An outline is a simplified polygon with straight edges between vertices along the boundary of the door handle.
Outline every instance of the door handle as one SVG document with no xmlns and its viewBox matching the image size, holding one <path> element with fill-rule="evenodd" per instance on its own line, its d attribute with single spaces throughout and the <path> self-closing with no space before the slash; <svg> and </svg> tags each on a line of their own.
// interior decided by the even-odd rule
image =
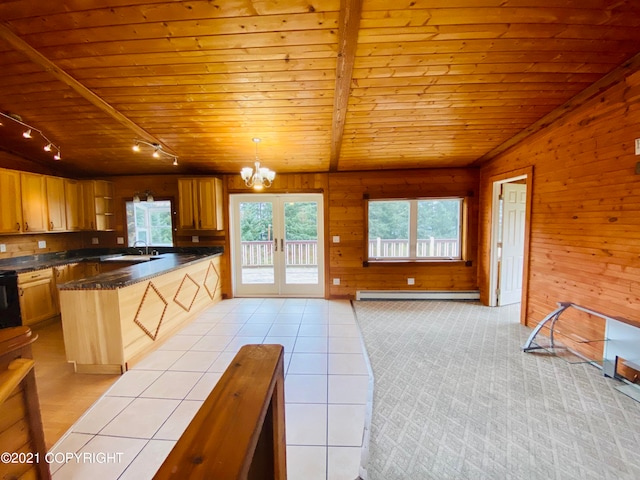
<svg viewBox="0 0 640 480">
<path fill-rule="evenodd" d="M 281 251 L 284 252 L 284 240 L 282 239 L 280 240 L 281 244 Z"/>
<path fill-rule="evenodd" d="M 278 251 L 278 243 L 276 238 L 274 238 L 274 251 Z"/>
</svg>

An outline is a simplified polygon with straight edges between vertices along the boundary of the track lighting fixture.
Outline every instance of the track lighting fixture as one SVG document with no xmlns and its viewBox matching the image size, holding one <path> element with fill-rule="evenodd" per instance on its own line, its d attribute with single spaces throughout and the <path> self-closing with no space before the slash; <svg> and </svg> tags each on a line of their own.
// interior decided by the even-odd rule
<svg viewBox="0 0 640 480">
<path fill-rule="evenodd" d="M 55 150 L 57 152 L 54 156 L 55 160 L 61 160 L 60 148 L 54 144 L 45 136 L 43 132 L 36 128 L 22 121 L 22 119 L 19 115 L 15 114 L 8 114 L 0 111 L 0 117 L 6 118 L 15 122 L 27 128 L 21 135 L 26 139 L 32 139 L 36 132 L 45 142 L 45 146 L 44 144 L 43 150 L 47 152 L 51 152 Z M 4 122 L 0 121 L 0 126 L 4 126 Z"/>
<path fill-rule="evenodd" d="M 171 153 L 164 151 L 161 144 L 156 143 L 152 143 L 136 139 L 138 140 L 134 140 L 134 144 L 132 148 L 133 152 L 140 152 L 141 150 L 140 145 L 145 145 L 153 148 L 152 157 L 158 159 L 163 155 L 169 157 L 173 157 L 174 159 L 173 166 L 178 165 L 177 159 L 178 157 Z"/>
</svg>

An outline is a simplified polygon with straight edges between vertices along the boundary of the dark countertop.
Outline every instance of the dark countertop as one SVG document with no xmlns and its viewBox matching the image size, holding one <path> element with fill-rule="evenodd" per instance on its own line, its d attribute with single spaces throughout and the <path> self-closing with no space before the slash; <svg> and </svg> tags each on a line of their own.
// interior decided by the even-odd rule
<svg viewBox="0 0 640 480">
<path fill-rule="evenodd" d="M 159 276 L 176 269 L 201 261 L 206 258 L 221 255 L 224 250 L 220 247 L 186 249 L 185 248 L 163 249 L 159 248 L 159 254 L 150 260 L 123 266 L 118 269 L 58 285 L 59 290 L 114 289 L 125 287 L 155 277 Z M 81 262 L 88 262 L 107 263 L 124 254 L 138 254 L 138 250 L 124 249 L 88 249 L 25 257 L 19 257 L 0 261 L 0 271 L 9 270 L 22 273 Z"/>
</svg>

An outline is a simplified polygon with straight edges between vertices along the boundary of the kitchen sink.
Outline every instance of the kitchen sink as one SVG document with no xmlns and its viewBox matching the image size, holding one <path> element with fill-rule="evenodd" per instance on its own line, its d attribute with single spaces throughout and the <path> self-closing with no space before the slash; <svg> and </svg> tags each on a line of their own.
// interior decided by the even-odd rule
<svg viewBox="0 0 640 480">
<path fill-rule="evenodd" d="M 130 262 L 134 263 L 150 261 L 156 259 L 161 258 L 161 255 L 155 255 L 151 254 L 147 255 L 143 254 L 124 254 L 119 256 L 104 258 L 100 261 L 105 262 L 111 261 L 118 262 Z"/>
</svg>

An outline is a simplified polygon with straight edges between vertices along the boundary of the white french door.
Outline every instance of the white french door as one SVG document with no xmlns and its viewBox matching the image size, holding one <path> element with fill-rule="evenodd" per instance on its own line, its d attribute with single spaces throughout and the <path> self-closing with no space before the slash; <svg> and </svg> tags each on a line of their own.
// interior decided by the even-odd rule
<svg viewBox="0 0 640 480">
<path fill-rule="evenodd" d="M 237 296 L 301 296 L 324 297 L 323 214 L 323 194 L 242 194 L 230 196 L 234 293 Z"/>
</svg>

